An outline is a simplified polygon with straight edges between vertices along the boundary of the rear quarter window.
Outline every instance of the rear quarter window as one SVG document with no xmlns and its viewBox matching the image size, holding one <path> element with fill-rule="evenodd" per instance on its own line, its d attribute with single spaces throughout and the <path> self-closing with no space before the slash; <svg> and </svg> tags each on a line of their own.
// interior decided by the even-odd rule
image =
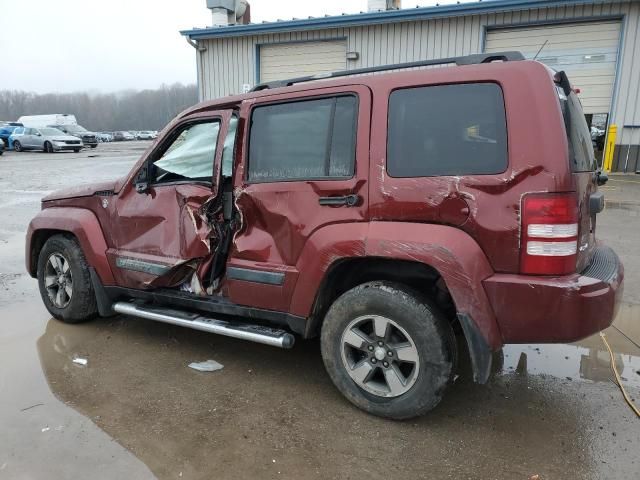
<svg viewBox="0 0 640 480">
<path fill-rule="evenodd" d="M 387 170 L 391 177 L 419 177 L 453 175 L 494 174 L 505 172 L 508 164 L 506 120 L 503 95 L 500 87 L 492 83 L 445 85 L 402 89 L 392 92 L 389 101 L 387 159 Z"/>
</svg>

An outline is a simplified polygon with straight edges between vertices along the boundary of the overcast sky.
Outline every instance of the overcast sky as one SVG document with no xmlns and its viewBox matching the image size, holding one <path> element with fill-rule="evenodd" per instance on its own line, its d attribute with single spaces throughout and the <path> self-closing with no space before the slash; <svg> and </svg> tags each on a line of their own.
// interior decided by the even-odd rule
<svg viewBox="0 0 640 480">
<path fill-rule="evenodd" d="M 0 0 L 0 89 L 17 89 L 41 93 L 52 92 L 91 91 L 109 92 L 132 88 L 136 89 L 155 88 L 164 83 L 196 83 L 195 52 L 179 34 L 179 30 L 209 26 L 211 15 L 203 0 Z M 306 1 L 278 0 L 250 0 L 253 22 L 300 17 L 353 13 L 366 10 L 367 0 L 328 0 Z M 403 6 L 432 5 L 437 1 L 403 0 Z M 452 0 L 437 0 L 441 4 L 456 3 Z"/>
</svg>

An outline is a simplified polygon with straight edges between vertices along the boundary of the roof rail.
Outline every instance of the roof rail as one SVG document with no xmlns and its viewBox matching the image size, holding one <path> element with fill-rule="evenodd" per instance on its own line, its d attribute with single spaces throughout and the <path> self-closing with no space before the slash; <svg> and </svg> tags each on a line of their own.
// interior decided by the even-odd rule
<svg viewBox="0 0 640 480">
<path fill-rule="evenodd" d="M 295 84 L 324 79 L 336 78 L 354 75 L 373 73 L 399 69 L 403 69 L 430 66 L 450 64 L 455 64 L 459 66 L 487 63 L 495 61 L 516 61 L 525 60 L 525 57 L 519 51 L 508 51 L 502 52 L 479 54 L 430 60 L 426 60 L 404 63 L 395 64 L 339 71 L 322 74 L 312 75 L 260 84 L 252 89 L 253 92 L 274 88 L 278 88 L 290 86 Z"/>
</svg>

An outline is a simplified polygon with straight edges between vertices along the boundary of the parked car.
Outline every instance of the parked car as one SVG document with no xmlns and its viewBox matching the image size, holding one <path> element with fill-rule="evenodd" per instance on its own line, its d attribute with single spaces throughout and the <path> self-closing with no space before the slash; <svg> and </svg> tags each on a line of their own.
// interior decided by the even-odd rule
<svg viewBox="0 0 640 480">
<path fill-rule="evenodd" d="M 136 139 L 139 140 L 152 140 L 154 137 L 152 132 L 150 131 L 139 131 L 138 133 L 137 131 Z"/>
<path fill-rule="evenodd" d="M 14 143 L 16 139 L 18 139 L 24 135 L 26 128 L 24 127 L 16 127 L 11 133 L 8 138 L 7 148 L 10 150 L 14 149 Z"/>
<path fill-rule="evenodd" d="M 5 148 L 10 149 L 12 148 L 9 142 L 9 138 L 11 135 L 19 126 L 11 125 L 5 125 L 1 127 L 0 128 L 0 139 L 3 140 L 4 144 L 5 144 Z"/>
<path fill-rule="evenodd" d="M 97 135 L 95 132 L 91 132 L 87 130 L 83 127 L 79 125 L 75 124 L 68 124 L 66 125 L 50 125 L 50 127 L 58 129 L 67 134 L 73 136 L 77 137 L 81 139 L 83 144 L 92 148 L 96 148 L 98 144 Z"/>
<path fill-rule="evenodd" d="M 113 141 L 113 137 L 111 133 L 107 132 L 98 132 L 96 135 L 98 142 L 103 143 L 107 143 Z"/>
<path fill-rule="evenodd" d="M 36 129 L 36 128 L 25 127 L 24 134 L 13 141 L 13 147 L 18 152 L 26 150 L 41 150 L 50 153 L 66 150 L 80 151 L 83 145 L 80 138 L 66 134 L 58 129 L 48 127 Z"/>
<path fill-rule="evenodd" d="M 113 135 L 113 140 L 116 141 L 127 141 L 134 140 L 135 138 L 130 132 L 126 131 L 115 131 Z"/>
<path fill-rule="evenodd" d="M 286 348 L 293 346 L 295 333 L 304 338 L 319 336 L 323 362 L 334 385 L 355 405 L 376 415 L 402 420 L 434 409 L 457 373 L 457 358 L 469 358 L 475 382 L 487 382 L 494 353 L 507 343 L 572 342 L 609 327 L 621 297 L 624 269 L 613 250 L 595 240 L 596 219 L 605 202 L 598 188 L 607 178 L 598 171 L 581 105 L 564 72 L 556 72 L 515 52 L 471 55 L 454 59 L 455 66 L 351 77 L 340 71 L 319 82 L 312 77 L 263 85 L 248 94 L 204 102 L 180 114 L 123 179 L 55 192 L 43 199 L 42 209 L 30 223 L 26 240 L 26 268 L 37 279 L 44 304 L 54 318 L 73 323 L 120 313 Z M 449 60 L 421 62 L 422 67 L 453 62 Z"/>
</svg>

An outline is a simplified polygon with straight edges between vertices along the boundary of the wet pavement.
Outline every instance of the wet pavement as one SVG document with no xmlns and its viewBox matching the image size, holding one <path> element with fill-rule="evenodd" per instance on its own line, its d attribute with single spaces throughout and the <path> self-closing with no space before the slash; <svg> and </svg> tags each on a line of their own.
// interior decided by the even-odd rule
<svg viewBox="0 0 640 480">
<path fill-rule="evenodd" d="M 41 303 L 35 282 L 24 273 L 23 248 L 25 226 L 39 208 L 39 198 L 49 191 L 83 182 L 105 180 L 126 173 L 147 145 L 141 142 L 103 146 L 77 154 L 7 153 L 0 158 L 0 473 L 0 479 L 128 478 L 132 479 L 345 478 L 416 478 L 527 479 L 536 474 L 545 479 L 640 479 L 640 424 L 612 380 L 608 353 L 598 335 L 570 345 L 509 345 L 496 358 L 496 370 L 488 386 L 474 385 L 465 366 L 441 405 L 424 418 L 405 422 L 392 422 L 366 415 L 341 398 L 324 372 L 317 341 L 300 341 L 291 352 L 151 322 L 119 316 L 79 325 L 67 325 L 51 319 Z M 640 404 L 640 218 L 640 177 L 613 177 L 605 192 L 610 201 L 598 220 L 598 236 L 616 249 L 625 262 L 627 278 L 622 309 L 606 336 L 615 353 L 615 360 L 629 394 Z M 188 369 L 188 363 L 213 359 L 225 365 L 222 371 L 207 374 Z M 77 358 L 87 359 L 86 367 L 72 362 Z"/>
</svg>

